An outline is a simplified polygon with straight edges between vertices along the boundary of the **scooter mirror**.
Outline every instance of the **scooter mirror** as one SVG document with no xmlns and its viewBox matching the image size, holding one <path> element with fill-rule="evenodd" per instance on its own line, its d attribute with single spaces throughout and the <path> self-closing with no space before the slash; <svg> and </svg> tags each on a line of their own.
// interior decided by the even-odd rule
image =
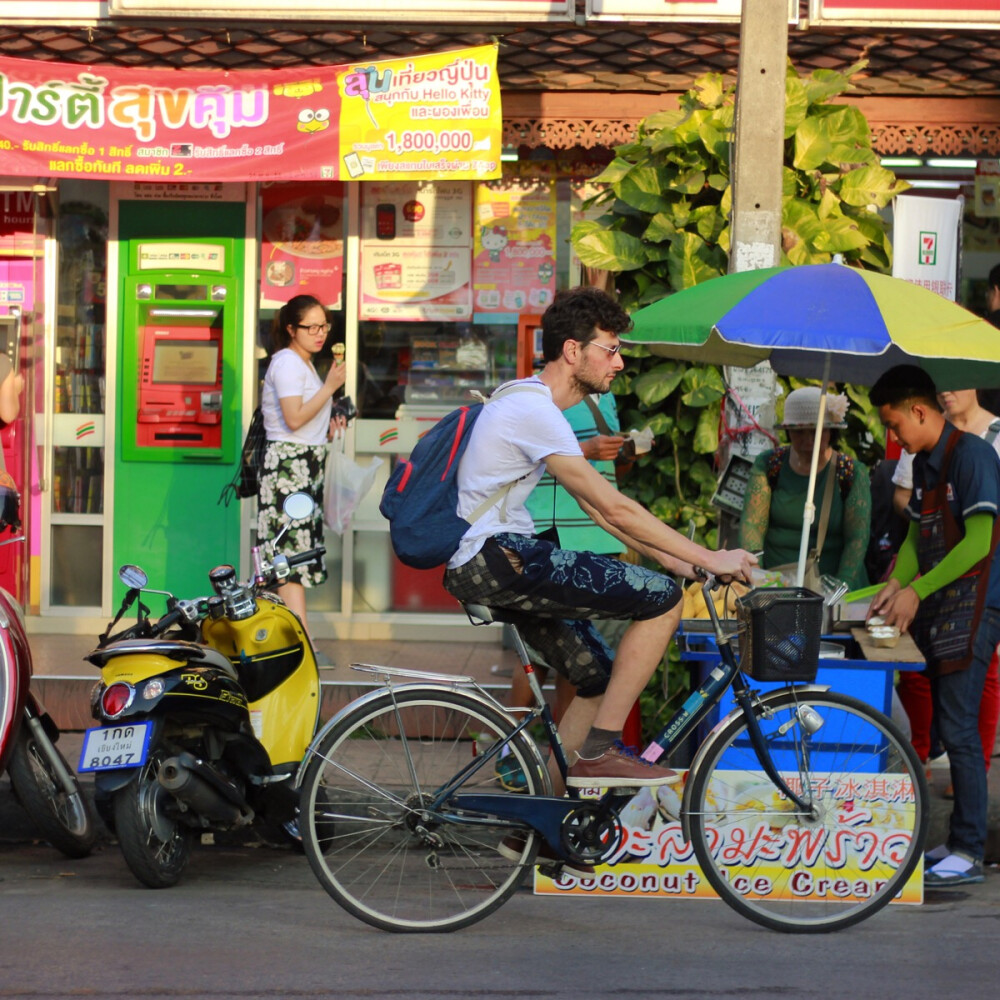
<svg viewBox="0 0 1000 1000">
<path fill-rule="evenodd" d="M 309 517 L 313 512 L 316 505 L 314 500 L 308 493 L 298 492 L 288 496 L 283 504 L 283 513 L 291 520 L 300 520 Z"/>
<path fill-rule="evenodd" d="M 130 564 L 126 564 L 119 568 L 119 578 L 122 583 L 130 589 L 139 590 L 144 589 L 148 583 L 148 578 L 144 571 L 138 566 Z"/>
</svg>

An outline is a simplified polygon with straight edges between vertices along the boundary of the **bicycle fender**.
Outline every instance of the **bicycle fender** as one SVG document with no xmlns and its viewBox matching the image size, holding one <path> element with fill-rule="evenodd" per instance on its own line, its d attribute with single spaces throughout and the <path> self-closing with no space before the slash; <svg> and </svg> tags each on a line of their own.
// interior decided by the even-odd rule
<svg viewBox="0 0 1000 1000">
<path fill-rule="evenodd" d="M 686 840 L 690 841 L 690 828 L 688 818 L 689 814 L 691 789 L 694 784 L 689 777 L 696 772 L 706 756 L 720 738 L 721 734 L 728 724 L 736 718 L 742 716 L 742 709 L 736 707 L 717 723 L 699 747 L 689 768 L 683 796 L 681 812 L 682 831 Z M 794 691 L 805 696 L 810 694 L 825 693 L 830 690 L 830 685 L 795 685 Z M 790 693 L 788 688 L 783 688 L 760 695 L 758 704 L 765 707 L 771 702 Z"/>
<path fill-rule="evenodd" d="M 396 693 L 416 691 L 429 695 L 446 693 L 450 694 L 459 693 L 494 711 L 498 711 L 507 718 L 513 728 L 517 726 L 517 720 L 499 702 L 485 692 L 473 687 L 442 683 L 432 683 L 422 682 L 396 685 L 385 685 L 375 688 L 351 702 L 334 715 L 316 734 L 305 752 L 296 772 L 294 787 L 299 790 L 308 763 L 326 736 L 346 715 L 391 692 Z M 541 763 L 540 752 L 538 758 Z"/>
</svg>

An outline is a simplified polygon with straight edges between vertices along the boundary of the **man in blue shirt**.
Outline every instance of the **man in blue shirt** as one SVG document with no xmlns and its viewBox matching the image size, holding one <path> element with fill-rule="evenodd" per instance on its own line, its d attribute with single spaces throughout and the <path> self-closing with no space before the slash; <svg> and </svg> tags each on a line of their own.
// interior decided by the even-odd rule
<svg viewBox="0 0 1000 1000">
<path fill-rule="evenodd" d="M 984 881 L 982 863 L 985 845 L 988 801 L 985 769 L 978 729 L 978 714 L 987 667 L 1000 639 L 1000 560 L 995 559 L 1000 505 L 1000 466 L 990 445 L 975 435 L 961 432 L 946 421 L 937 402 L 935 384 L 920 367 L 905 365 L 888 370 L 873 386 L 869 396 L 889 434 L 914 458 L 912 495 L 905 512 L 911 523 L 887 585 L 872 602 L 871 614 L 881 614 L 889 624 L 910 632 L 927 661 L 938 732 L 949 757 L 955 797 L 947 844 L 928 851 L 925 887 L 948 888 Z"/>
</svg>

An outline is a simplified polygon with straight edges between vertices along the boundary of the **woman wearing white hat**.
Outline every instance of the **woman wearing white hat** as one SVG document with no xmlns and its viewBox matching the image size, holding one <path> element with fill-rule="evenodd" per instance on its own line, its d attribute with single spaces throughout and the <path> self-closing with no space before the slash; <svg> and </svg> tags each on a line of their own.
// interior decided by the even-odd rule
<svg viewBox="0 0 1000 1000">
<path fill-rule="evenodd" d="M 781 427 L 787 431 L 790 445 L 759 454 L 754 462 L 740 523 L 739 546 L 763 554 L 759 564 L 765 569 L 798 561 L 805 505 L 820 399 L 819 387 L 794 389 L 787 397 Z M 852 590 L 868 584 L 864 563 L 870 529 L 871 496 L 868 470 L 859 462 L 836 451 L 836 432 L 846 427 L 847 397 L 842 394 L 827 396 L 814 498 L 816 513 L 811 529 L 809 551 L 816 550 L 824 510 L 828 510 L 819 558 L 819 571 L 847 582 Z M 827 485 L 830 476 L 836 477 L 828 492 Z"/>
</svg>

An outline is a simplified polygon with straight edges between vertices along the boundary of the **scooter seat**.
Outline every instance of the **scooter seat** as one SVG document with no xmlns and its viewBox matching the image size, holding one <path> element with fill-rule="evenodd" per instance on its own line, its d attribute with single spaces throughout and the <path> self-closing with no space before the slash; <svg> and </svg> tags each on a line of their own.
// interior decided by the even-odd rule
<svg viewBox="0 0 1000 1000">
<path fill-rule="evenodd" d="M 105 647 L 92 652 L 85 658 L 101 668 L 110 660 L 120 656 L 141 654 L 156 654 L 172 659 L 196 662 L 219 669 L 233 680 L 238 680 L 236 669 L 227 657 L 214 648 L 183 640 L 166 640 L 128 639 L 111 643 Z"/>
</svg>

